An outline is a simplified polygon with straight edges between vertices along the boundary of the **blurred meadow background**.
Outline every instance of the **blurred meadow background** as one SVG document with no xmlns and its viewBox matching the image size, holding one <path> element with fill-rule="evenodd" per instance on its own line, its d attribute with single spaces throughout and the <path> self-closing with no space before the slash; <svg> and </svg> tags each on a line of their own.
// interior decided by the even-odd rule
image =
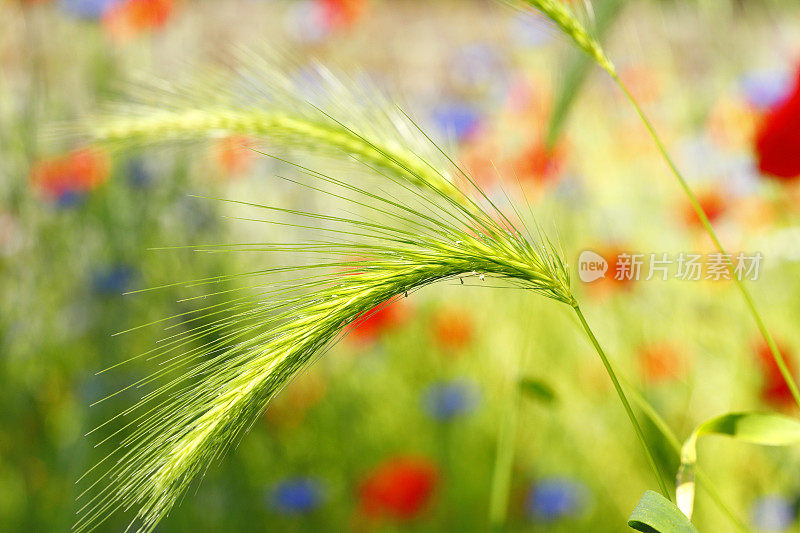
<svg viewBox="0 0 800 533">
<path fill-rule="evenodd" d="M 588 66 L 582 85 L 569 78 L 581 55 L 544 17 L 485 0 L 217 0 L 1 0 L 0 5 L 0 529 L 4 531 L 66 531 L 75 519 L 78 478 L 102 456 L 90 431 L 144 394 L 133 388 L 90 408 L 91 404 L 147 376 L 154 364 L 145 357 L 103 373 L 96 373 L 150 349 L 180 326 L 177 321 L 112 335 L 208 304 L 201 287 L 178 284 L 154 292 L 122 293 L 274 265 L 270 254 L 217 254 L 162 247 L 275 240 L 302 230 L 232 219 L 248 213 L 240 207 L 199 197 L 241 200 L 311 211 L 323 209 L 330 199 L 275 176 L 296 177 L 297 169 L 258 150 L 346 180 L 364 170 L 339 158 L 284 148 L 265 139 L 221 135 L 209 141 L 97 147 L 59 127 L 91 116 L 104 102 L 119 102 L 141 79 L 188 80 L 235 66 L 237 48 L 279 50 L 284 73 L 301 87 L 315 61 L 355 81 L 367 79 L 401 106 L 490 194 L 522 189 L 545 229 L 562 241 L 582 307 L 626 383 L 646 399 L 682 441 L 702 421 L 726 412 L 772 410 L 796 416 L 796 406 L 732 282 L 676 280 L 579 282 L 576 268 L 579 252 L 710 253 L 712 245 L 625 97 L 600 69 Z M 431 286 L 376 312 L 285 389 L 235 449 L 215 464 L 157 528 L 162 531 L 485 531 L 503 514 L 506 531 L 623 531 L 631 509 L 654 480 L 602 366 L 569 310 L 551 301 L 474 279 Z M 797 94 L 800 55 L 800 5 L 790 0 L 627 0 L 609 23 L 601 41 L 631 91 L 649 115 L 730 251 L 764 254 L 760 277 L 748 284 L 793 373 L 800 348 L 800 180 L 767 175 L 756 140 L 768 119 Z M 748 530 L 798 531 L 800 449 L 759 447 L 721 438 L 702 443 L 699 460 L 721 496 Z M 730 519 L 699 489 L 693 521 L 700 531 L 736 531 Z M 680 460 L 647 417 L 640 417 L 663 472 L 672 479 Z M 800 157 L 800 103 L 788 120 L 787 159 Z M 574 93 L 557 136 L 547 138 L 555 103 L 564 92 Z M 116 516 L 99 529 L 120 532 L 128 522 Z M 575 1 L 589 19 L 592 6 Z"/>
</svg>

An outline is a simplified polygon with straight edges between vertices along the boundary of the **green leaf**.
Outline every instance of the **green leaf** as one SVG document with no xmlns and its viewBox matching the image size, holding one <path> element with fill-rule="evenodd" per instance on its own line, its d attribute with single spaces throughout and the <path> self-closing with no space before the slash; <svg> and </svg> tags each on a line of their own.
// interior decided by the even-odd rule
<svg viewBox="0 0 800 533">
<path fill-rule="evenodd" d="M 519 384 L 520 391 L 528 398 L 547 404 L 554 403 L 558 399 L 555 391 L 549 384 L 542 380 L 535 378 L 526 377 L 520 379 Z"/>
<path fill-rule="evenodd" d="M 698 533 L 698 531 L 685 515 L 671 502 L 658 493 L 648 490 L 643 495 L 628 521 L 628 525 L 635 530 L 647 533 Z"/>
<path fill-rule="evenodd" d="M 800 444 L 800 422 L 792 418 L 772 413 L 729 413 L 707 421 L 696 428 L 682 446 L 681 453 L 681 465 L 678 471 L 677 478 L 676 500 L 679 509 L 690 518 L 692 513 L 695 493 L 694 472 L 697 457 L 696 444 L 699 437 L 705 435 L 722 435 L 746 442 L 772 446 L 782 446 Z"/>
</svg>

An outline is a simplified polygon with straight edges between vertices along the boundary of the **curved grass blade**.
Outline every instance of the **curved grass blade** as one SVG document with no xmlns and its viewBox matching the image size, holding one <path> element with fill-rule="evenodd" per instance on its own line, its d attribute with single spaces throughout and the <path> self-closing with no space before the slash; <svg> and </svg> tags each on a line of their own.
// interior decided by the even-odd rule
<svg viewBox="0 0 800 533">
<path fill-rule="evenodd" d="M 800 422 L 782 415 L 771 413 L 730 413 L 712 419 L 698 426 L 684 443 L 681 449 L 681 463 L 677 476 L 676 500 L 679 508 L 690 519 L 693 512 L 695 488 L 694 474 L 697 457 L 696 447 L 698 438 L 705 435 L 724 435 L 745 442 L 770 446 L 800 445 Z"/>
<path fill-rule="evenodd" d="M 635 388 L 629 387 L 630 395 L 654 426 L 661 434 L 679 459 L 681 452 L 681 443 L 670 428 L 666 422 Z M 712 500 L 719 508 L 730 520 L 735 527 L 742 533 L 748 533 L 750 530 L 741 519 L 737 516 L 733 510 L 723 499 L 707 475 L 698 466 L 696 472 L 699 483 L 708 493 Z"/>
<path fill-rule="evenodd" d="M 632 529 L 646 533 L 698 533 L 698 531 L 683 513 L 671 502 L 659 494 L 648 490 L 643 495 L 627 522 Z"/>
</svg>

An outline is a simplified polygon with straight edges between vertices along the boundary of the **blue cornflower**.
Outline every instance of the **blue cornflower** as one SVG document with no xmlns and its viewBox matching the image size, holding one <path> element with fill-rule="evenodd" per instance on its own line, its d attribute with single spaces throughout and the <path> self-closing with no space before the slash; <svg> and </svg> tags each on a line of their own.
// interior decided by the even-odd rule
<svg viewBox="0 0 800 533">
<path fill-rule="evenodd" d="M 61 0 L 61 8 L 66 12 L 77 17 L 91 19 L 99 19 L 103 15 L 105 11 L 122 0 Z"/>
<path fill-rule="evenodd" d="M 105 295 L 118 295 L 128 290 L 135 276 L 136 272 L 133 266 L 124 264 L 120 264 L 96 270 L 93 274 L 91 284 L 95 293 Z"/>
<path fill-rule="evenodd" d="M 308 478 L 295 478 L 285 480 L 277 484 L 272 490 L 270 497 L 270 503 L 272 508 L 277 512 L 283 514 L 306 514 L 316 509 L 321 505 L 323 498 L 323 492 L 321 484 L 316 480 Z"/>
<path fill-rule="evenodd" d="M 440 130 L 447 135 L 453 135 L 457 141 L 461 141 L 471 134 L 480 123 L 480 112 L 473 106 L 463 103 L 454 102 L 445 104 L 434 109 L 433 114 L 434 121 Z"/>
<path fill-rule="evenodd" d="M 756 71 L 745 74 L 740 81 L 741 87 L 749 104 L 758 109 L 766 109 L 775 106 L 787 98 L 791 91 L 791 77 L 785 72 Z"/>
<path fill-rule="evenodd" d="M 423 392 L 423 406 L 433 419 L 447 421 L 455 417 L 467 413 L 476 407 L 478 399 L 478 392 L 476 387 L 471 383 L 463 381 L 457 381 L 448 383 L 442 383 L 431 386 Z"/>
<path fill-rule="evenodd" d="M 797 517 L 797 509 L 795 503 L 781 496 L 774 495 L 761 498 L 755 501 L 750 509 L 751 520 L 754 526 L 758 531 L 771 532 L 779 532 L 786 531 L 794 524 Z"/>
<path fill-rule="evenodd" d="M 526 503 L 526 509 L 529 517 L 536 520 L 546 522 L 552 522 L 562 518 L 577 515 L 585 508 L 587 497 L 587 488 L 582 484 L 576 481 L 564 478 L 552 478 L 541 480 L 531 487 Z"/>
</svg>

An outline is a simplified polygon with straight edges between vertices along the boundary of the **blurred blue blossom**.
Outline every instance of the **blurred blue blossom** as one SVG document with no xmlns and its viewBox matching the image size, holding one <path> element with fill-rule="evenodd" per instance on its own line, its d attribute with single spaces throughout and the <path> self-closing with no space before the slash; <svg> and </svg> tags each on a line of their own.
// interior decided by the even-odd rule
<svg viewBox="0 0 800 533">
<path fill-rule="evenodd" d="M 526 510 L 529 517 L 537 521 L 552 522 L 565 517 L 574 516 L 582 512 L 586 505 L 588 490 L 584 485 L 577 481 L 565 478 L 551 478 L 541 480 L 531 487 L 526 503 Z"/>
<path fill-rule="evenodd" d="M 447 103 L 437 107 L 433 112 L 433 118 L 436 125 L 441 132 L 448 136 L 454 136 L 455 141 L 462 141 L 472 133 L 480 123 L 480 112 L 475 107 L 465 103 L 452 102 L 454 103 Z"/>
<path fill-rule="evenodd" d="M 96 294 L 107 295 L 118 295 L 128 290 L 132 283 L 135 276 L 135 271 L 134 266 L 123 264 L 98 269 L 93 273 L 91 285 L 93 290 Z"/>
<path fill-rule="evenodd" d="M 769 496 L 756 500 L 751 507 L 751 520 L 753 525 L 758 531 L 771 532 L 778 532 L 787 531 L 795 522 L 797 515 L 797 509 L 795 503 L 783 497 L 775 495 L 776 496 Z"/>
<path fill-rule="evenodd" d="M 740 85 L 749 104 L 758 109 L 764 109 L 769 108 L 779 103 L 788 97 L 792 87 L 791 83 L 792 79 L 786 72 L 755 71 L 745 74 L 740 81 Z"/>
<path fill-rule="evenodd" d="M 59 208 L 66 209 L 78 206 L 84 201 L 86 196 L 85 193 L 77 191 L 65 191 L 58 195 L 54 204 Z"/>
<path fill-rule="evenodd" d="M 478 402 L 478 391 L 475 385 L 466 381 L 454 381 L 454 382 L 432 385 L 423 392 L 423 406 L 430 416 L 436 420 L 447 421 L 457 416 L 465 414 L 474 409 Z"/>
<path fill-rule="evenodd" d="M 146 187 L 152 183 L 152 175 L 143 159 L 139 158 L 136 158 L 129 161 L 126 166 L 128 180 L 131 186 L 142 188 Z"/>
<path fill-rule="evenodd" d="M 77 17 L 91 19 L 98 19 L 103 15 L 105 11 L 122 0 L 61 0 L 61 8 L 66 12 Z"/>
<path fill-rule="evenodd" d="M 270 505 L 277 512 L 283 514 L 303 514 L 311 512 L 321 505 L 323 497 L 323 492 L 321 484 L 316 480 L 309 478 L 293 478 L 282 481 L 273 488 L 270 498 Z"/>
</svg>

